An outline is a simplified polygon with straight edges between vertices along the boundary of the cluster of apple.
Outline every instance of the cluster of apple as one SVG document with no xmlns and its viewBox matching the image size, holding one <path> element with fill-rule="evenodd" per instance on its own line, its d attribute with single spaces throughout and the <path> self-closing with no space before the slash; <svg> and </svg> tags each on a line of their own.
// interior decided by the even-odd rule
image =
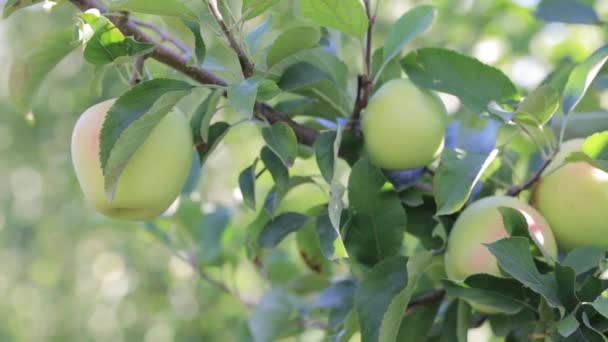
<svg viewBox="0 0 608 342">
<path fill-rule="evenodd" d="M 565 163 L 568 153 L 580 150 L 584 140 L 576 139 L 563 143 L 560 151 L 546 169 L 533 189 L 531 205 L 512 197 L 502 196 L 487 197 L 474 202 L 460 214 L 449 236 L 445 257 L 447 276 L 453 280 L 463 280 L 472 274 L 485 273 L 498 276 L 500 272 L 496 260 L 485 245 L 508 236 L 499 209 L 504 206 L 515 209 L 525 216 L 532 240 L 556 259 L 558 247 L 567 252 L 578 247 L 593 245 L 608 246 L 608 173 L 596 168 L 585 162 Z M 443 147 L 446 112 L 440 100 L 430 92 L 418 88 L 410 81 L 401 79 L 388 82 L 372 98 L 363 118 L 362 125 L 367 152 L 371 161 L 379 167 L 391 170 L 408 169 L 426 166 L 438 157 Z"/>
<path fill-rule="evenodd" d="M 580 149 L 583 140 L 573 140 L 565 143 L 534 188 L 531 206 L 515 198 L 503 196 L 486 197 L 473 203 L 460 214 L 449 236 L 446 253 L 446 269 L 448 277 L 454 280 L 461 280 L 475 273 L 500 274 L 497 262 L 484 245 L 508 236 L 498 207 L 509 207 L 520 211 L 527 220 L 530 235 L 537 244 L 555 258 L 559 247 L 565 251 L 588 245 L 608 246 L 608 174 L 584 162 L 565 163 L 565 158 L 569 153 Z M 77 176 L 86 198 L 102 214 L 120 219 L 143 220 L 157 216 L 167 209 L 179 193 L 187 177 L 192 160 L 192 142 L 190 129 L 187 119 L 182 113 L 174 111 L 166 115 L 130 160 L 121 176 L 112 202 L 107 200 L 104 190 L 104 179 L 100 162 L 100 136 L 106 115 L 115 101 L 110 100 L 95 105 L 84 112 L 75 127 L 72 139 L 72 157 Z M 391 80 L 382 86 L 371 99 L 362 120 L 362 128 L 368 157 L 377 166 L 386 170 L 403 170 L 427 166 L 439 157 L 443 149 L 447 115 L 441 100 L 432 93 L 417 87 L 407 79 Z"/>
</svg>

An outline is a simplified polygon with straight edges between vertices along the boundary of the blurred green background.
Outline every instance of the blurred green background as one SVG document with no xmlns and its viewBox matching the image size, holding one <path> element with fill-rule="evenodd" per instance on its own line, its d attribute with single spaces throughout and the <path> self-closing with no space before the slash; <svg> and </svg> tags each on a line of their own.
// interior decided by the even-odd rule
<svg viewBox="0 0 608 342">
<path fill-rule="evenodd" d="M 80 113 L 89 106 L 104 99 L 118 96 L 128 88 L 124 66 L 99 70 L 83 61 L 78 48 L 57 66 L 38 92 L 30 113 L 20 113 L 11 105 L 9 76 L 11 64 L 53 31 L 73 26 L 75 9 L 66 1 L 54 7 L 48 2 L 16 13 L 0 24 L 0 341 L 234 341 L 241 336 L 248 312 L 241 303 L 199 280 L 195 272 L 138 223 L 114 221 L 98 215 L 85 203 L 72 170 L 69 147 L 72 128 Z M 375 43 L 377 47 L 394 20 L 414 5 L 427 2 L 437 6 L 437 17 L 431 30 L 408 46 L 408 50 L 421 46 L 439 46 L 457 50 L 499 67 L 525 92 L 539 83 L 564 56 L 579 61 L 605 42 L 605 32 L 599 27 L 578 25 L 544 24 L 533 17 L 532 12 L 538 1 L 466 0 L 419 1 L 381 0 Z M 195 191 L 183 199 L 177 220 L 160 219 L 155 223 L 179 239 L 187 224 L 205 225 L 205 220 L 192 222 L 189 215 L 228 212 L 233 219 L 222 233 L 218 250 L 211 253 L 212 263 L 223 259 L 223 266 L 211 266 L 210 273 L 238 290 L 245 299 L 256 300 L 268 287 L 245 256 L 244 230 L 255 214 L 243 208 L 237 184 L 238 174 L 253 161 L 262 143 L 254 123 L 245 122 L 232 131 L 203 169 Z M 203 32 L 208 48 L 207 66 L 229 79 L 236 79 L 235 59 L 216 36 L 200 1 L 186 1 L 199 11 L 203 19 Z M 353 81 L 361 66 L 361 43 L 335 36 L 340 56 L 349 66 Z M 305 276 L 306 272 L 299 258 L 279 251 L 275 257 L 283 272 Z M 297 11 L 296 0 L 285 0 L 271 13 L 277 22 L 291 20 Z M 193 45 L 191 38 L 180 24 L 170 19 L 148 18 Z M 594 109 L 608 107 L 608 96 L 596 91 L 584 106 Z M 293 174 L 309 175 L 318 172 L 313 160 L 299 160 Z M 154 76 L 179 77 L 173 72 L 150 61 L 147 65 Z M 294 205 L 303 208 L 322 200 L 323 193 L 308 189 L 306 196 L 317 196 L 316 201 L 307 197 Z M 180 103 L 180 107 L 188 114 L 206 92 L 201 89 L 200 94 Z M 608 0 L 594 2 L 595 8 L 604 19 L 608 14 Z M 458 99 L 442 96 L 451 113 L 459 109 Z M 317 341 L 321 336 L 318 331 L 310 331 L 300 341 Z M 176 250 L 193 250 L 207 246 L 193 246 L 186 241 L 176 246 Z M 231 123 L 241 119 L 226 109 L 221 115 Z M 244 27 L 249 32 L 265 18 L 257 18 Z M 270 177 L 265 177 L 259 191 L 262 195 L 270 185 Z M 229 1 L 234 13 L 238 15 L 241 1 Z"/>
</svg>

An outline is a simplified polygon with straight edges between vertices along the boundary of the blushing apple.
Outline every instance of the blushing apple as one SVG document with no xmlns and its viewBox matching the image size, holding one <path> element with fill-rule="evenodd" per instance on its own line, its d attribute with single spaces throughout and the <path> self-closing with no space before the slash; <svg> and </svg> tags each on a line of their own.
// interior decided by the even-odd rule
<svg viewBox="0 0 608 342">
<path fill-rule="evenodd" d="M 84 112 L 75 125 L 72 137 L 71 146 L 73 165 L 80 185 L 88 202 L 99 212 L 110 217 L 131 220 L 145 220 L 157 216 L 167 209 L 179 194 L 187 178 L 192 161 L 192 141 L 190 128 L 186 117 L 178 111 L 172 111 L 164 117 L 130 159 L 119 179 L 112 202 L 108 202 L 104 190 L 104 179 L 99 158 L 100 150 L 100 133 L 105 117 L 116 100 L 112 99 L 96 104 Z"/>
<path fill-rule="evenodd" d="M 512 197 L 500 196 L 482 198 L 465 209 L 457 219 L 449 236 L 445 256 L 446 272 L 450 280 L 461 281 L 474 274 L 484 273 L 496 276 L 500 275 L 497 260 L 484 244 L 492 243 L 508 236 L 499 209 L 501 207 L 509 207 L 520 211 L 526 219 L 530 233 L 536 243 L 547 251 L 549 255 L 555 258 L 557 254 L 556 242 L 550 227 L 540 213 L 530 206 Z"/>
<path fill-rule="evenodd" d="M 569 154 L 580 150 L 585 139 L 576 139 L 565 142 L 562 146 L 560 151 L 548 167 L 533 190 L 532 203 L 543 215 L 552 227 L 559 247 L 565 251 L 569 251 L 578 247 L 593 245 L 608 247 L 608 173 L 596 168 L 585 162 L 565 163 L 565 159 Z"/>
<path fill-rule="evenodd" d="M 425 166 L 429 164 L 439 156 L 443 149 L 444 143 L 444 134 L 447 120 L 445 107 L 439 98 L 429 91 L 420 89 L 407 79 L 395 79 L 384 84 L 372 97 L 362 117 L 362 129 L 364 137 L 366 150 L 372 163 L 381 168 L 389 170 L 398 170 L 411 169 Z"/>
</svg>

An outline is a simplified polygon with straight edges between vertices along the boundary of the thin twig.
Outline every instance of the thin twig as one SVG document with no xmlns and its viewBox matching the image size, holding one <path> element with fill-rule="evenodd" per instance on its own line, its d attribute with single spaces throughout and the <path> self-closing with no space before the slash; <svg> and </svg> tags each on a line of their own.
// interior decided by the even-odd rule
<svg viewBox="0 0 608 342">
<path fill-rule="evenodd" d="M 217 0 L 207 0 L 208 8 L 218 24 L 228 42 L 228 43 L 232 50 L 234 50 L 239 60 L 244 77 L 248 78 L 254 74 L 255 68 L 253 64 L 249 59 L 245 51 L 238 42 L 234 36 L 224 20 L 222 15 L 218 7 Z"/>
<path fill-rule="evenodd" d="M 443 288 L 439 290 L 435 290 L 421 295 L 411 300 L 408 305 L 405 311 L 405 315 L 407 315 L 419 308 L 424 306 L 429 305 L 441 300 L 446 296 L 446 292 Z"/>
<path fill-rule="evenodd" d="M 144 77 L 144 72 L 145 60 L 147 57 L 147 55 L 143 55 L 135 58 L 134 65 L 134 70 L 129 81 L 130 85 L 134 86 L 140 83 Z"/>
<path fill-rule="evenodd" d="M 190 58 L 192 53 L 188 47 L 184 43 L 168 34 L 168 33 L 161 29 L 157 26 L 153 24 L 146 22 L 133 18 L 130 19 L 135 25 L 149 29 L 153 31 L 161 38 L 161 42 L 168 41 L 178 49 L 180 50 L 183 55 L 183 59 L 187 60 Z"/>
<path fill-rule="evenodd" d="M 256 303 L 247 300 L 241 297 L 235 292 L 229 288 L 222 282 L 214 278 L 210 275 L 202 268 L 198 266 L 196 262 L 192 257 L 181 254 L 177 251 L 171 250 L 174 256 L 186 263 L 195 271 L 199 277 L 211 285 L 235 298 L 245 306 L 248 308 L 252 308 L 256 306 Z"/>
<path fill-rule="evenodd" d="M 509 196 L 517 196 L 523 191 L 533 186 L 540 178 L 557 153 L 558 153 L 559 149 L 555 149 L 543 162 L 540 168 L 527 180 L 522 185 L 511 187 L 513 188 L 508 189 L 506 194 Z"/>
</svg>

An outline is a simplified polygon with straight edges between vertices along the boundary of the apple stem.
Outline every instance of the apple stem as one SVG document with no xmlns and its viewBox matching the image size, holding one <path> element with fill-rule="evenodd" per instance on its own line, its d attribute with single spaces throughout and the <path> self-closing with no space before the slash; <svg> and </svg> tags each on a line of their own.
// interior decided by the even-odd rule
<svg viewBox="0 0 608 342">
<path fill-rule="evenodd" d="M 521 185 L 513 187 L 507 190 L 506 194 L 509 196 L 517 196 L 523 191 L 532 187 L 540 178 L 542 174 L 559 151 L 559 148 L 556 148 L 543 162 L 540 168 L 527 180 Z"/>
</svg>

